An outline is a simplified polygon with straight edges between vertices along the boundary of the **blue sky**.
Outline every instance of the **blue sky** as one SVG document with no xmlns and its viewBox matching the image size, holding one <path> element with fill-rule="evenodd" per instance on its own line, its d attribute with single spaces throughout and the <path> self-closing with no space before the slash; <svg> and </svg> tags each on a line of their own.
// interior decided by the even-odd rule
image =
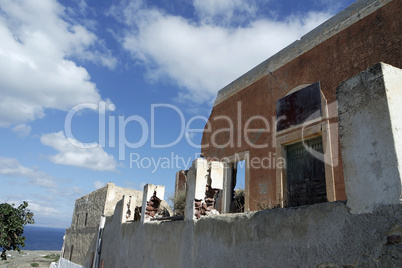
<svg viewBox="0 0 402 268">
<path fill-rule="evenodd" d="M 201 133 L 193 130 L 204 128 L 218 90 L 355 1 L 348 0 L 331 1 L 317 0 L 294 1 L 290 0 L 151 0 L 114 1 L 92 0 L 2 0 L 0 5 L 0 201 L 19 204 L 25 199 L 34 213 L 37 225 L 57 227 L 70 226 L 75 199 L 113 181 L 118 186 L 141 190 L 145 183 L 166 185 L 166 195 L 173 192 L 176 171 L 187 168 L 198 155 Z"/>
</svg>

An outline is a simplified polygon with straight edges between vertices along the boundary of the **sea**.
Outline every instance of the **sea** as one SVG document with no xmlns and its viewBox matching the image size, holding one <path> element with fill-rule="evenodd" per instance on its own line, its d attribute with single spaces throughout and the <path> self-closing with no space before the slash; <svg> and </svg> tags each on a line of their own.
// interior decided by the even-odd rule
<svg viewBox="0 0 402 268">
<path fill-rule="evenodd" d="M 61 250 L 63 243 L 63 237 L 65 233 L 65 228 L 55 228 L 34 226 L 30 225 L 26 225 L 24 228 L 24 236 L 26 237 L 25 246 L 21 250 Z"/>
</svg>

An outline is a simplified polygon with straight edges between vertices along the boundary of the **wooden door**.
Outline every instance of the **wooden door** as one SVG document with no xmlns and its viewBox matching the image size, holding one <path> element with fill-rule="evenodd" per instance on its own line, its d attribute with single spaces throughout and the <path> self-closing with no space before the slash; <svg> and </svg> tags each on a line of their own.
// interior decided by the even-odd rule
<svg viewBox="0 0 402 268">
<path fill-rule="evenodd" d="M 319 137 L 299 143 L 291 145 L 287 147 L 287 206 L 290 207 L 314 204 L 328 201 L 327 200 L 326 194 L 325 171 L 325 166 L 323 162 L 309 153 L 305 146 L 307 146 L 318 152 L 323 153 L 322 138 Z"/>
</svg>

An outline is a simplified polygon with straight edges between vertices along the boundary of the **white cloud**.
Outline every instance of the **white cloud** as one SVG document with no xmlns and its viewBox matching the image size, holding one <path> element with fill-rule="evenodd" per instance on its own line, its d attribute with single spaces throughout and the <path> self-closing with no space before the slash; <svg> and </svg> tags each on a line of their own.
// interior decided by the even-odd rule
<svg viewBox="0 0 402 268">
<path fill-rule="evenodd" d="M 60 132 L 42 135 L 40 139 L 43 144 L 51 147 L 58 151 L 57 155 L 50 156 L 49 159 L 53 162 L 57 164 L 69 165 L 74 166 L 86 168 L 94 170 L 103 171 L 116 171 L 117 164 L 113 156 L 106 153 L 101 147 L 89 148 L 85 148 L 85 145 L 77 141 L 67 139 L 61 130 Z"/>
<path fill-rule="evenodd" d="M 24 167 L 17 159 L 11 158 L 5 158 L 0 156 L 0 174 L 7 176 L 27 178 L 30 184 L 47 188 L 56 188 L 57 186 L 55 179 L 51 176 L 45 173 L 32 168 Z"/>
<path fill-rule="evenodd" d="M 100 181 L 95 181 L 94 184 L 95 189 L 97 190 L 105 186 L 105 183 Z"/>
<path fill-rule="evenodd" d="M 32 129 L 31 130 L 31 126 L 25 124 L 21 124 L 16 126 L 12 129 L 13 131 L 13 132 L 17 134 L 17 135 L 21 137 L 25 137 L 25 136 L 29 135 Z"/>
<path fill-rule="evenodd" d="M 85 192 L 85 191 L 79 187 L 73 186 L 74 187 L 63 188 L 62 186 L 57 188 L 51 189 L 50 189 L 47 191 L 53 195 L 51 196 L 59 196 L 57 197 L 64 196 L 71 197 L 75 199 L 80 196 L 86 193 Z"/>
<path fill-rule="evenodd" d="M 66 110 L 79 103 L 86 102 L 96 103 L 102 99 L 95 84 L 90 81 L 90 77 L 86 69 L 77 65 L 71 58 L 93 61 L 111 68 L 115 67 L 116 61 L 108 51 L 102 48 L 102 40 L 98 39 L 96 35 L 88 30 L 84 26 L 74 23 L 69 20 L 64 8 L 54 0 L 23 0 L 19 1 L 5 0 L 0 2 L 0 90 L 1 94 L 0 103 L 0 127 L 7 127 L 14 124 L 25 123 L 43 117 L 47 108 Z"/>
<path fill-rule="evenodd" d="M 254 16 L 258 8 L 255 2 L 251 0 L 193 0 L 193 4 L 196 12 L 203 23 L 213 23 L 224 24 L 228 23 L 234 19 L 240 19 L 246 17 Z M 236 18 L 233 17 L 236 13 Z"/>
<path fill-rule="evenodd" d="M 201 1 L 194 0 L 195 9 L 200 18 L 196 21 L 169 14 L 158 9 L 149 8 L 141 1 L 131 2 L 120 10 L 115 5 L 110 12 L 116 17 L 123 18 L 126 28 L 122 36 L 124 48 L 131 53 L 133 59 L 140 63 L 145 65 L 148 70 L 148 75 L 151 80 L 169 79 L 180 87 L 179 99 L 199 102 L 211 102 L 215 97 L 218 90 L 297 39 L 330 17 L 330 13 L 313 12 L 299 16 L 291 16 L 279 21 L 273 19 L 261 18 L 254 19 L 253 15 L 257 6 L 244 0 L 222 1 Z M 230 24 L 216 22 L 216 18 L 226 14 L 229 20 L 240 9 L 247 22 L 240 24 Z"/>
<path fill-rule="evenodd" d="M 56 216 L 61 214 L 61 212 L 59 210 L 49 206 L 43 204 L 35 203 L 34 201 L 30 200 L 28 200 L 28 207 L 34 214 L 34 219 L 36 215 L 37 216 Z"/>
<path fill-rule="evenodd" d="M 37 217 L 44 216 L 51 216 L 60 215 L 61 213 L 59 210 L 52 207 L 42 201 L 35 201 L 31 199 L 17 200 L 15 199 L 17 197 L 13 197 L 14 199 L 6 201 L 10 204 L 15 204 L 15 207 L 17 207 L 25 201 L 28 202 L 28 207 L 27 207 L 30 211 L 34 213 L 34 219 L 36 220 Z"/>
</svg>

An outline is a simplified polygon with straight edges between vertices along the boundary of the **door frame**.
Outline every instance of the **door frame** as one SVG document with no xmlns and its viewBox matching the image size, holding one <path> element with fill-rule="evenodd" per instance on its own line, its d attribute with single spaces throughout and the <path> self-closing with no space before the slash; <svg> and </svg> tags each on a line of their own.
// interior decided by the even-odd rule
<svg viewBox="0 0 402 268">
<path fill-rule="evenodd" d="M 332 147 L 331 132 L 338 132 L 338 127 L 331 124 L 329 118 L 334 117 L 334 113 L 337 111 L 332 111 L 329 115 L 327 102 L 321 90 L 321 107 L 322 115 L 319 117 L 301 124 L 293 126 L 279 132 L 275 131 L 276 143 L 276 155 L 277 159 L 286 159 L 286 147 L 289 145 L 313 138 L 321 136 L 323 145 L 325 170 L 325 175 L 327 198 L 329 202 L 336 201 L 333 164 L 335 157 Z M 276 168 L 276 194 L 277 204 L 281 207 L 287 207 L 287 179 L 286 164 Z M 294 89 L 288 93 L 289 94 L 294 93 Z"/>
</svg>

